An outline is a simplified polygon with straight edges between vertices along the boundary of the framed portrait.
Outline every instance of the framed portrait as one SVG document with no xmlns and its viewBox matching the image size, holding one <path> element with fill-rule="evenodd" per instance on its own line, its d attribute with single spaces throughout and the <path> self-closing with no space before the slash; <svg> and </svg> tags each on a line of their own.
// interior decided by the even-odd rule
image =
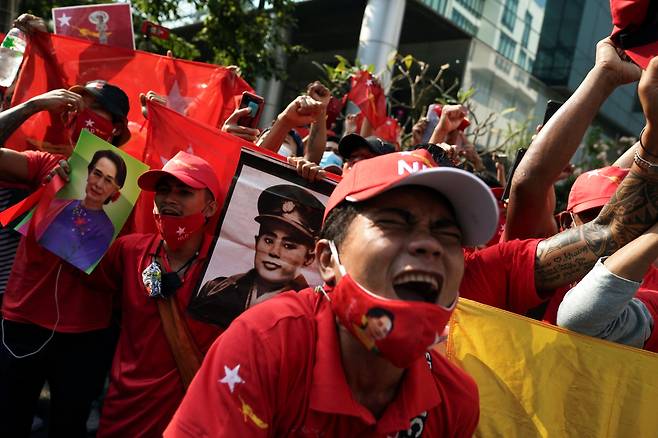
<svg viewBox="0 0 658 438">
<path fill-rule="evenodd" d="M 54 196 L 44 196 L 37 206 L 14 228 L 26 236 L 32 228 L 37 243 L 76 267 L 88 273 L 92 272 L 119 233 L 129 216 L 136 202 L 140 192 L 136 179 L 149 168 L 148 166 L 83 129 L 80 135 L 77 145 L 68 161 L 70 169 L 70 181 L 58 190 Z"/>
<path fill-rule="evenodd" d="M 187 310 L 197 319 L 225 327 L 243 311 L 282 292 L 292 290 L 298 291 L 321 283 L 315 259 L 314 247 L 320 231 L 325 205 L 336 183 L 326 180 L 311 183 L 299 176 L 294 168 L 280 161 L 243 148 L 237 168 L 215 231 L 215 235 L 204 270 Z"/>
</svg>

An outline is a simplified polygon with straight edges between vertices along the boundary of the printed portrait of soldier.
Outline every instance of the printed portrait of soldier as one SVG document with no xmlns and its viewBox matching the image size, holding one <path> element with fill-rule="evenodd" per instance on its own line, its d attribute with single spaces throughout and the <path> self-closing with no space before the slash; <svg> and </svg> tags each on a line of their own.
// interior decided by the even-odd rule
<svg viewBox="0 0 658 438">
<path fill-rule="evenodd" d="M 309 286 L 300 270 L 309 266 L 315 261 L 314 246 L 321 226 L 324 206 L 313 194 L 301 187 L 288 184 L 280 184 L 268 188 L 259 195 L 257 206 L 258 214 L 254 219 L 259 226 L 255 239 L 254 267 L 247 272 L 225 277 L 219 277 L 205 283 L 197 294 L 192 300 L 188 309 L 198 319 L 225 327 L 247 308 L 273 297 L 279 293 L 291 290 L 299 291 Z"/>
</svg>

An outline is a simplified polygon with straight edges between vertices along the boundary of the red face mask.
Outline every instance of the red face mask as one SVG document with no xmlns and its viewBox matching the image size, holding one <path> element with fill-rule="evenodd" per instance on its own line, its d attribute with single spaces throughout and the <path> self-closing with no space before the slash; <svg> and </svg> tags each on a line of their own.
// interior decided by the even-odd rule
<svg viewBox="0 0 658 438">
<path fill-rule="evenodd" d="M 82 129 L 86 129 L 98 137 L 110 143 L 115 135 L 114 126 L 111 120 L 108 120 L 97 114 L 91 110 L 86 108 L 73 116 L 72 117 L 68 124 L 70 131 L 70 138 L 71 144 L 76 144 Z"/>
<path fill-rule="evenodd" d="M 175 251 L 179 248 L 188 240 L 202 229 L 206 222 L 206 217 L 200 212 L 195 214 L 184 216 L 161 215 L 154 213 L 154 218 L 159 232 L 161 236 L 167 244 L 168 248 Z"/>
<path fill-rule="evenodd" d="M 450 317 L 455 307 L 456 299 L 450 308 L 431 303 L 383 298 L 369 291 L 359 284 L 346 272 L 344 267 L 338 262 L 341 271 L 343 275 L 337 285 L 327 290 L 333 312 L 338 318 L 339 322 L 369 350 L 374 352 L 385 358 L 398 368 L 406 368 L 421 357 L 434 345 L 443 340 Z M 338 256 L 332 241 L 331 252 L 338 261 Z"/>
</svg>

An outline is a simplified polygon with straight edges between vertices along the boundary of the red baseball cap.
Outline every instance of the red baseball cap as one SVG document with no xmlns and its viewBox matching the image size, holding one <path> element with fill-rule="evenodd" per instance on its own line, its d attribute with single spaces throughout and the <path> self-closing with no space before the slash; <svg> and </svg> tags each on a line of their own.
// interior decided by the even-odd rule
<svg viewBox="0 0 658 438">
<path fill-rule="evenodd" d="M 612 166 L 606 167 L 589 171 L 582 174 L 576 179 L 569 194 L 567 208 L 566 210 L 572 213 L 578 213 L 592 208 L 601 207 L 606 204 L 615 192 L 621 182 L 630 170 Z"/>
<path fill-rule="evenodd" d="M 616 45 L 622 49 L 634 62 L 645 70 L 651 58 L 658 54 L 658 34 L 656 30 L 658 26 L 658 2 L 654 0 L 610 0 L 610 7 L 612 16 L 613 30 L 611 36 Z"/>
<path fill-rule="evenodd" d="M 183 151 L 179 151 L 172 159 L 167 162 L 161 170 L 150 170 L 141 175 L 138 179 L 138 184 L 141 189 L 148 191 L 155 192 L 157 183 L 163 176 L 168 175 L 173 176 L 185 184 L 196 189 L 208 188 L 212 193 L 216 201 L 218 197 L 220 184 L 214 171 L 208 162 L 201 158 Z"/>
<path fill-rule="evenodd" d="M 345 172 L 341 181 L 335 188 L 326 205 L 323 221 L 334 207 L 343 202 L 361 202 L 400 186 L 424 186 L 439 192 L 450 202 L 455 212 L 459 226 L 462 232 L 464 246 L 478 246 L 489 241 L 497 227 L 499 214 L 497 203 L 489 188 L 476 176 L 461 169 L 438 166 L 427 150 L 421 149 L 415 151 L 390 153 L 357 162 L 349 171 Z"/>
</svg>

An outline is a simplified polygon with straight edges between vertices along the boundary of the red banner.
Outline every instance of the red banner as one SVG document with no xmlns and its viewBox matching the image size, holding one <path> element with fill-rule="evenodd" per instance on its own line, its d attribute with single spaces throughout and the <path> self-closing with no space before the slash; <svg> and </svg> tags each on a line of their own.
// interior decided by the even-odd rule
<svg viewBox="0 0 658 438">
<path fill-rule="evenodd" d="M 351 78 L 351 89 L 348 95 L 348 99 L 358 106 L 373 128 L 377 128 L 386 122 L 387 117 L 386 100 L 383 89 L 372 76 L 368 71 L 361 71 Z"/>
<path fill-rule="evenodd" d="M 375 129 L 374 135 L 388 142 L 397 146 L 398 150 L 400 146 L 400 136 L 401 128 L 397 119 L 393 117 L 387 117 L 384 123 Z"/>
<path fill-rule="evenodd" d="M 158 104 L 149 102 L 148 106 L 149 122 L 145 152 L 143 161 L 153 169 L 159 169 L 178 152 L 182 150 L 200 157 L 208 161 L 215 171 L 220 183 L 220 192 L 218 204 L 220 210 L 236 170 L 242 146 L 272 156 L 283 158 L 262 149 L 244 140 L 193 120 Z M 150 232 L 156 230 L 152 214 L 154 197 L 152 193 L 142 192 L 134 210 L 134 215 L 130 230 L 125 232 Z"/>
<path fill-rule="evenodd" d="M 131 7 L 129 3 L 120 3 L 116 4 L 102 4 L 53 8 L 52 12 L 55 34 L 60 35 L 65 35 L 83 39 L 92 42 L 131 49 L 135 49 L 132 21 Z"/>
<path fill-rule="evenodd" d="M 198 121 L 213 126 L 220 126 L 235 108 L 235 95 L 240 95 L 244 91 L 253 91 L 249 85 L 229 69 L 219 66 L 171 58 L 144 52 L 92 43 L 69 37 L 37 32 L 30 39 L 21 71 L 13 97 L 12 106 L 53 89 L 65 88 L 97 79 L 105 80 L 123 89 L 130 99 L 129 126 L 133 138 L 123 149 L 141 160 L 145 139 L 145 130 L 140 130 L 144 122 L 138 96 L 151 90 L 168 98 L 169 107 Z M 42 112 L 28 119 L 7 142 L 7 146 L 17 150 L 40 149 L 63 153 L 60 144 L 67 144 L 60 115 Z"/>
</svg>

